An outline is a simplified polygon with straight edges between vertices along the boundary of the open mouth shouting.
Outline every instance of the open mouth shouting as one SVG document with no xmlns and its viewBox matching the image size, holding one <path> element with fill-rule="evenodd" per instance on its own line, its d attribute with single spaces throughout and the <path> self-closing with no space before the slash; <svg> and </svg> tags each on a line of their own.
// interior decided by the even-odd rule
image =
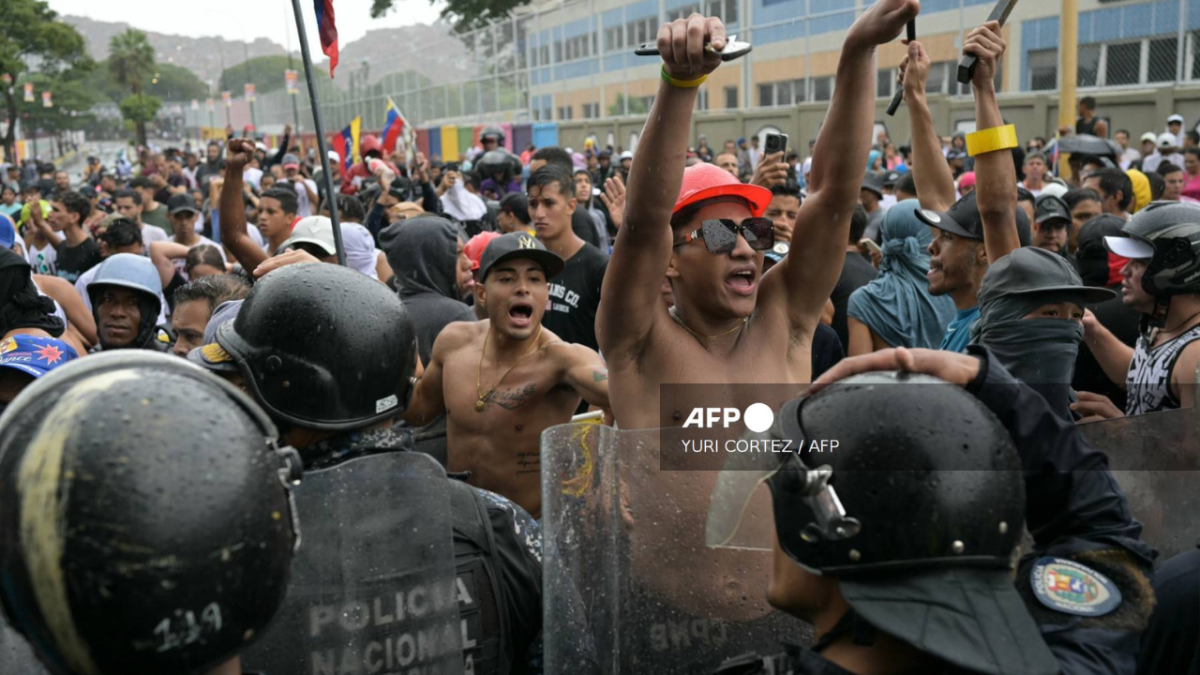
<svg viewBox="0 0 1200 675">
<path fill-rule="evenodd" d="M 510 322 L 514 327 L 523 328 L 530 326 L 533 322 L 533 306 L 529 301 L 523 300 L 515 300 L 508 310 L 508 315 Z"/>
<path fill-rule="evenodd" d="M 737 268 L 726 278 L 725 283 L 726 287 L 732 292 L 737 295 L 744 296 L 749 296 L 753 294 L 756 288 L 757 268 L 753 265 L 745 265 Z"/>
</svg>

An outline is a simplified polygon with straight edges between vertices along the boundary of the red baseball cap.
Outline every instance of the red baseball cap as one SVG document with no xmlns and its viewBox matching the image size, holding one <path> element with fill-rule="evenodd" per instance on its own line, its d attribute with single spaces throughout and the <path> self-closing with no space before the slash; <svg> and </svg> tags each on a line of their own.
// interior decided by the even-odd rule
<svg viewBox="0 0 1200 675">
<path fill-rule="evenodd" d="M 487 231 L 474 236 L 467 243 L 464 247 L 464 252 L 471 262 L 471 271 L 480 270 L 480 261 L 484 251 L 489 243 L 494 239 L 502 235 L 497 232 Z"/>
<path fill-rule="evenodd" d="M 712 164 L 702 163 L 685 169 L 680 194 L 672 210 L 673 214 L 695 203 L 718 197 L 731 196 L 742 198 L 748 203 L 753 216 L 758 217 L 762 216 L 772 199 L 772 191 L 760 186 L 743 184 L 728 172 Z"/>
</svg>

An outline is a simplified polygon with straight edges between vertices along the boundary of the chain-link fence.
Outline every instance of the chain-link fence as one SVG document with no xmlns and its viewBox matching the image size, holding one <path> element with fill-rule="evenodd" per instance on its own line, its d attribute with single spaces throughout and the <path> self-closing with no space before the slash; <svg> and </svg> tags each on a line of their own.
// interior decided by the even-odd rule
<svg viewBox="0 0 1200 675">
<path fill-rule="evenodd" d="M 660 24 L 698 12 L 722 18 L 731 33 L 754 45 L 753 53 L 718 70 L 701 89 L 697 107 L 711 112 L 792 106 L 831 99 L 841 42 L 857 15 L 869 8 L 871 0 L 581 0 L 534 3 L 504 21 L 453 37 L 458 69 L 451 73 L 407 58 L 385 59 L 364 65 L 343 63 L 335 85 L 322 78 L 319 97 L 328 130 L 340 129 L 361 115 L 364 129 L 382 128 L 389 96 L 413 125 L 579 120 L 645 114 L 657 88 L 656 60 L 634 56 L 636 45 L 654 41 Z M 1082 95 L 1117 88 L 1152 88 L 1200 81 L 1200 0 L 1163 0 L 1109 6 L 1094 0 L 1080 0 L 1078 36 L 1078 84 Z M 1002 93 L 1051 93 L 1059 88 L 1060 7 L 1058 3 L 1019 3 L 1004 30 L 1009 47 L 997 82 Z M 925 0 L 918 25 L 919 35 L 933 61 L 928 90 L 953 96 L 969 95 L 968 87 L 955 82 L 955 65 L 966 33 L 986 19 L 992 0 Z M 187 110 L 187 127 L 257 124 L 262 128 L 278 127 L 298 117 L 301 129 L 311 129 L 309 100 L 304 86 L 294 98 L 282 90 L 259 96 L 252 109 L 238 99 L 227 115 L 219 100 L 213 113 Z M 878 97 L 891 98 L 904 49 L 897 43 L 878 50 Z"/>
</svg>

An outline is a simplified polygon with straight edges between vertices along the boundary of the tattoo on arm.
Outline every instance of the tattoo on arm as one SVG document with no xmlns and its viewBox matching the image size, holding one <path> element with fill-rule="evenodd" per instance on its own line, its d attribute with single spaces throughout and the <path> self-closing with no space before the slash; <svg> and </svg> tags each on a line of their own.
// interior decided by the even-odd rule
<svg viewBox="0 0 1200 675">
<path fill-rule="evenodd" d="M 521 407 L 525 403 L 536 393 L 536 386 L 531 384 L 521 388 L 508 389 L 502 392 L 497 391 L 488 396 L 485 404 L 490 405 L 494 404 L 511 411 Z"/>
<path fill-rule="evenodd" d="M 599 383 L 608 379 L 608 375 L 607 370 L 597 369 L 592 372 L 593 382 Z"/>
</svg>

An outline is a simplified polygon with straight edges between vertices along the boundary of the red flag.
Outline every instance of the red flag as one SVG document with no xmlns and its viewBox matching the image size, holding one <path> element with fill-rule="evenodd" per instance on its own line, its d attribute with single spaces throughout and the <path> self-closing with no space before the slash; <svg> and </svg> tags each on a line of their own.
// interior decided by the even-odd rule
<svg viewBox="0 0 1200 675">
<path fill-rule="evenodd" d="M 339 54 L 338 43 L 338 36 L 336 27 L 333 0 L 314 0 L 315 10 L 318 26 L 318 30 L 323 52 L 330 58 L 330 74 L 332 79 L 338 61 Z"/>
</svg>

